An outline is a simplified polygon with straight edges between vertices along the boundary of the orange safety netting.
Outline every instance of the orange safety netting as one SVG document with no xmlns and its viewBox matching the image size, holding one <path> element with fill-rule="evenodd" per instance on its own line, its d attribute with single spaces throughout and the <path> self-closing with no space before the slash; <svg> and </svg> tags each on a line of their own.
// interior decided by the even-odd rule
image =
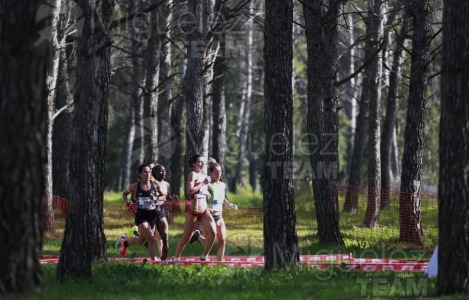
<svg viewBox="0 0 469 300">
<path fill-rule="evenodd" d="M 339 219 L 340 229 L 344 239 L 359 242 L 378 241 L 383 244 L 409 243 L 418 248 L 433 249 L 438 239 L 438 218 L 437 199 L 436 195 L 421 193 L 417 195 L 409 193 L 402 193 L 398 191 L 380 191 L 359 187 L 348 187 L 339 187 Z M 262 243 L 263 225 L 263 210 L 261 206 L 255 207 L 239 206 L 239 210 L 224 209 L 223 215 L 228 230 L 246 230 L 255 235 L 259 235 Z M 304 239 L 313 244 L 317 237 L 317 228 L 313 195 L 311 195 L 311 199 L 296 201 L 297 221 L 297 231 L 302 235 L 305 231 L 310 237 Z M 124 203 L 120 205 L 104 205 L 104 225 L 106 229 L 132 226 L 134 221 L 134 215 L 136 211 L 136 203 L 126 207 Z M 68 200 L 54 195 L 53 199 L 54 229 L 63 229 L 68 208 Z M 374 211 L 378 213 L 378 221 L 376 227 L 369 228 L 365 226 L 367 222 L 366 217 L 367 203 L 370 198 L 378 195 L 381 201 L 379 208 L 373 207 Z M 182 228 L 182 222 L 173 222 L 179 216 L 183 216 L 185 203 L 181 200 L 180 205 L 164 204 L 166 215 L 171 226 L 176 226 Z M 356 203 L 353 209 L 347 208 L 346 197 L 352 197 Z M 385 200 L 386 204 L 382 205 Z"/>
</svg>

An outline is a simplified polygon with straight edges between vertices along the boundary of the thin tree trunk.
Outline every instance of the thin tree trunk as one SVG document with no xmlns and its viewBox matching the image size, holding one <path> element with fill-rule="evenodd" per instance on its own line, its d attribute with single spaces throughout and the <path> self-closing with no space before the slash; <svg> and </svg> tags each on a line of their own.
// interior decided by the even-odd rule
<svg viewBox="0 0 469 300">
<path fill-rule="evenodd" d="M 139 92 L 136 81 L 137 81 L 136 67 L 138 66 L 138 62 L 136 61 L 138 53 L 135 41 L 138 37 L 134 37 L 134 31 L 135 29 L 132 25 L 130 29 L 130 34 L 132 37 L 132 53 L 133 71 L 131 94 L 129 101 L 129 106 L 126 127 L 126 132 L 123 151 L 122 173 L 121 175 L 122 179 L 120 189 L 123 190 L 127 188 L 131 180 L 133 180 L 136 172 L 131 172 L 131 169 L 135 160 L 133 152 L 135 138 L 137 129 L 136 126 L 137 121 L 136 116 L 138 105 L 137 106 Z M 135 12 L 138 7 L 138 2 L 134 1 L 131 12 Z M 139 130 L 137 135 L 143 133 Z"/>
<path fill-rule="evenodd" d="M 365 67 L 361 96 L 359 103 L 359 112 L 357 118 L 356 130 L 354 139 L 354 143 L 350 167 L 350 171 L 346 193 L 343 210 L 348 213 L 356 213 L 358 202 L 358 195 L 361 182 L 361 174 L 362 160 L 368 129 L 368 125 L 370 109 L 370 99 L 376 74 L 373 70 L 372 62 Z M 376 55 L 379 53 L 380 41 L 373 40 L 368 38 L 365 44 L 364 57 L 364 61 L 366 62 L 374 60 Z M 366 25 L 366 35 L 369 37 L 373 34 L 375 29 L 371 27 L 373 24 L 367 20 Z M 372 18 L 370 15 L 368 18 Z"/>
<path fill-rule="evenodd" d="M 467 20 L 469 13 L 469 3 L 453 0 L 448 0 L 444 2 L 443 23 L 443 47 L 442 70 L 442 90 L 439 150 L 440 167 L 438 191 L 439 225 L 438 258 L 438 275 L 436 289 L 438 295 L 446 295 L 457 294 L 468 296 L 469 292 L 469 196 L 469 87 L 468 83 L 469 71 L 469 62 L 467 58 L 467 42 L 469 38 L 469 24 Z"/>
<path fill-rule="evenodd" d="M 23 298 L 25 293 L 40 292 L 44 283 L 39 260 L 42 244 L 42 219 L 44 190 L 45 184 L 43 167 L 46 162 L 46 154 L 45 147 L 47 127 L 47 97 L 46 76 L 48 53 L 47 42 L 34 46 L 38 38 L 38 32 L 43 28 L 38 28 L 35 22 L 37 8 L 43 1 L 6 1 L 3 5 L 1 22 L 0 55 L 0 138 L 4 143 L 0 148 L 0 259 L 2 266 L 0 270 L 0 297 L 15 299 Z"/>
<path fill-rule="evenodd" d="M 223 166 L 225 162 L 226 148 L 226 130 L 227 122 L 225 100 L 225 83 L 226 73 L 228 68 L 226 64 L 226 59 L 220 56 L 215 60 L 214 71 L 214 79 L 212 93 L 213 91 L 212 99 L 213 103 L 212 104 L 213 129 L 212 136 L 213 141 L 212 146 L 212 155 L 215 160 Z M 224 32 L 220 34 L 220 49 L 221 53 L 225 53 L 225 34 Z"/>
<path fill-rule="evenodd" d="M 53 145 L 52 147 L 55 107 L 55 101 L 57 93 L 57 83 L 60 55 L 60 44 L 58 40 L 58 25 L 60 10 L 61 10 L 62 0 L 55 0 L 49 3 L 51 6 L 51 20 L 49 41 L 51 44 L 49 50 L 49 60 L 46 80 L 48 93 L 47 100 L 48 109 L 47 128 L 47 138 L 46 142 L 47 162 L 45 167 L 46 173 L 46 179 L 45 194 L 46 198 L 45 221 L 45 228 L 51 232 L 55 232 L 54 222 L 53 201 L 53 190 L 52 157 Z"/>
<path fill-rule="evenodd" d="M 236 186 L 242 183 L 242 173 L 245 162 L 248 157 L 248 138 L 250 125 L 253 82 L 253 27 L 254 5 L 254 1 L 250 1 L 249 14 L 251 16 L 247 22 L 246 26 L 247 36 L 246 62 L 245 87 L 244 104 L 242 115 L 240 115 L 239 142 L 239 154 L 236 169 Z"/>
<path fill-rule="evenodd" d="M 179 66 L 179 71 L 178 69 L 180 83 L 178 87 L 178 95 L 175 103 L 172 107 L 171 120 L 171 126 L 175 133 L 174 141 L 175 145 L 174 153 L 171 158 L 171 176 L 169 180 L 173 193 L 180 195 L 181 183 L 181 176 L 182 178 L 181 170 L 184 164 L 182 160 L 183 160 L 183 154 L 182 143 L 184 135 L 184 131 L 182 128 L 182 119 L 183 111 L 185 106 L 185 102 L 183 97 L 181 93 L 183 88 L 183 80 L 185 76 L 186 68 L 186 60 L 182 60 Z"/>
<path fill-rule="evenodd" d="M 217 29 L 221 27 L 221 22 L 225 22 L 225 16 L 221 17 L 221 10 L 226 4 L 224 0 L 206 0 L 206 15 L 204 19 L 205 37 L 205 44 L 203 68 L 203 74 L 205 81 L 205 92 L 203 102 L 203 114 L 205 135 L 203 140 L 205 152 L 201 153 L 204 157 L 208 157 L 210 146 L 212 141 L 211 136 L 212 126 L 212 114 L 214 71 L 214 66 L 218 55 L 220 39 L 217 35 Z"/>
<path fill-rule="evenodd" d="M 345 127 L 346 148 L 345 163 L 344 171 L 345 171 L 347 175 L 350 174 L 350 167 L 352 159 L 352 154 L 354 143 L 354 137 L 356 129 L 357 107 L 357 95 L 358 89 L 356 85 L 357 80 L 355 78 L 351 78 L 348 82 L 344 84 L 344 92 L 345 96 L 344 107 L 344 111 L 348 120 L 350 120 L 350 124 Z M 353 74 L 355 71 L 355 47 L 351 47 L 348 52 L 344 56 L 344 74 Z M 347 19 L 348 27 L 346 32 L 347 38 L 347 46 L 351 46 L 355 42 L 354 29 L 354 21 L 353 14 L 348 14 Z"/>
<path fill-rule="evenodd" d="M 368 183 L 367 206 L 365 214 L 364 223 L 365 227 L 377 227 L 379 224 L 380 202 L 381 173 L 380 142 L 380 117 L 382 78 L 382 58 L 378 55 L 369 66 L 367 75 L 370 79 L 370 85 L 369 89 L 370 97 L 370 105 L 368 127 Z M 371 51 L 375 52 L 379 50 L 380 46 L 383 42 L 383 5 L 381 0 L 368 1 L 369 7 L 367 21 L 370 27 L 370 43 Z"/>
<path fill-rule="evenodd" d="M 430 50 L 432 35 L 432 4 L 432 0 L 416 0 L 409 3 L 410 15 L 413 16 L 413 28 L 411 62 L 411 66 L 409 90 L 408 107 L 407 112 L 401 182 L 399 205 L 400 227 L 400 240 L 422 244 L 423 242 L 423 234 L 421 214 L 421 201 L 420 197 L 422 160 L 424 148 L 424 122 L 426 106 L 426 91 L 428 72 L 428 66 L 431 59 Z"/>
<path fill-rule="evenodd" d="M 266 13 L 265 17 L 264 46 L 265 80 L 264 92 L 265 98 L 265 138 L 266 136 L 264 174 L 265 178 L 264 201 L 264 236 L 265 270 L 297 268 L 300 264 L 298 239 L 295 226 L 296 222 L 292 169 L 293 116 L 292 73 L 293 45 L 292 47 L 293 5 L 292 0 L 270 0 L 265 3 Z"/>
<path fill-rule="evenodd" d="M 143 0 L 132 1 L 133 4 L 131 13 L 137 15 L 132 21 L 132 26 L 130 27 L 132 39 L 132 65 L 133 69 L 132 86 L 132 92 L 131 96 L 134 101 L 134 123 L 135 133 L 132 147 L 131 170 L 131 174 L 137 174 L 134 172 L 138 165 L 143 163 L 145 158 L 145 136 L 151 135 L 151 125 L 147 124 L 151 120 L 145 119 L 144 110 L 147 112 L 148 107 L 145 106 L 142 90 L 143 84 L 143 78 L 145 77 L 144 68 L 144 57 L 145 53 L 144 44 L 145 33 L 148 26 L 148 18 L 147 14 L 138 13 L 143 7 L 142 2 Z M 146 93 L 152 93 L 147 89 Z"/>
<path fill-rule="evenodd" d="M 77 37 L 77 85 L 75 99 L 74 138 L 72 146 L 70 200 L 65 231 L 57 271 L 57 279 L 61 281 L 71 278 L 89 278 L 91 274 L 91 264 L 93 260 L 104 261 L 106 240 L 103 225 L 103 200 L 106 142 L 108 111 L 108 86 L 110 78 L 110 51 L 111 35 L 105 28 L 112 17 L 114 2 L 110 0 L 102 0 L 98 8 L 92 7 L 86 0 L 80 0 L 76 2 L 83 11 L 84 25 L 82 33 Z M 101 15 L 97 16 L 98 11 Z"/>
<path fill-rule="evenodd" d="M 159 139 L 158 146 L 158 163 L 166 167 L 167 173 L 167 177 L 171 178 L 171 159 L 174 149 L 174 132 L 171 127 L 171 115 L 173 78 L 172 80 L 173 71 L 171 62 L 172 60 L 172 53 L 171 49 L 172 45 L 171 29 L 172 17 L 172 0 L 168 0 L 161 6 L 160 31 L 160 41 L 161 45 L 160 62 L 160 72 L 159 81 L 161 86 L 159 91 L 158 108 Z"/>
<path fill-rule="evenodd" d="M 402 26 L 399 33 L 396 37 L 396 40 L 391 70 L 389 78 L 389 85 L 386 103 L 386 114 L 383 126 L 380 151 L 382 164 L 381 175 L 381 209 L 389 209 L 390 190 L 391 188 L 390 184 L 392 172 L 391 167 L 393 140 L 395 133 L 395 126 L 397 114 L 398 100 L 399 96 L 398 91 L 399 83 L 401 80 L 401 70 L 405 55 L 404 49 L 406 45 L 409 23 L 408 15 L 404 15 Z"/>
<path fill-rule="evenodd" d="M 158 97 L 158 119 L 157 121 L 159 133 L 158 146 L 158 163 L 164 166 L 167 172 L 166 177 L 172 178 L 171 162 L 171 158 L 174 153 L 175 145 L 175 134 L 171 124 L 171 116 L 173 103 L 172 94 L 173 85 L 174 81 L 172 77 L 173 76 L 172 59 L 172 38 L 171 34 L 173 2 L 172 0 L 168 0 L 161 6 L 159 24 L 159 30 L 161 47 L 160 56 L 160 71 L 159 75 L 160 89 Z M 173 206 L 165 207 L 165 214 L 169 224 L 174 224 L 174 218 L 173 216 L 176 211 Z"/>
<path fill-rule="evenodd" d="M 394 177 L 399 176 L 400 176 L 400 169 L 399 154 L 397 142 L 397 129 L 395 125 L 394 127 L 392 140 L 391 159 L 391 169 Z"/>
<path fill-rule="evenodd" d="M 73 73 L 76 64 L 74 58 L 74 47 L 73 45 L 74 37 L 65 37 L 67 42 L 68 46 L 61 45 L 60 55 L 58 81 L 57 93 L 55 101 L 55 108 L 61 110 L 65 107 L 68 107 L 54 119 L 53 138 L 52 164 L 53 170 L 53 194 L 65 199 L 69 200 L 70 184 L 70 161 L 71 153 L 73 112 L 73 92 L 71 88 L 74 84 L 71 80 L 73 76 L 68 76 Z M 65 208 L 64 202 L 62 207 Z"/>
<path fill-rule="evenodd" d="M 146 147 L 144 152 L 145 156 L 144 161 L 147 162 L 158 163 L 159 144 L 158 141 L 159 122 L 158 117 L 159 97 L 157 88 L 159 84 L 160 70 L 160 65 L 161 41 L 159 29 L 158 11 L 156 9 L 151 11 L 149 18 L 150 18 L 151 30 L 151 36 L 148 42 L 147 58 L 146 63 L 146 76 L 144 101 L 144 107 L 142 125 L 144 132 L 142 139 L 145 141 L 142 147 Z M 160 1 L 158 0 L 152 0 L 151 2 L 154 6 Z"/>
<path fill-rule="evenodd" d="M 123 190 L 127 188 L 130 182 L 130 171 L 132 163 L 132 152 L 133 142 L 135 135 L 135 100 L 132 96 L 129 102 L 129 111 L 126 124 L 126 131 L 124 144 L 123 151 L 123 160 L 121 174 L 122 179 L 120 189 Z"/>
</svg>

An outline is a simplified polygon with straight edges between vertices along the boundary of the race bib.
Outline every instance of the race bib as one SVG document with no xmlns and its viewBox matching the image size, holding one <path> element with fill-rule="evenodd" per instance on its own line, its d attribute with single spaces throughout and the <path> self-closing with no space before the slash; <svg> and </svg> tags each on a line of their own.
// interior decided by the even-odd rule
<svg viewBox="0 0 469 300">
<path fill-rule="evenodd" d="M 155 201 L 152 200 L 148 197 L 139 197 L 138 202 L 138 208 L 143 209 L 155 209 L 156 205 L 155 206 Z"/>
<path fill-rule="evenodd" d="M 213 204 L 213 211 L 216 212 L 221 212 L 223 209 L 223 204 Z"/>
</svg>

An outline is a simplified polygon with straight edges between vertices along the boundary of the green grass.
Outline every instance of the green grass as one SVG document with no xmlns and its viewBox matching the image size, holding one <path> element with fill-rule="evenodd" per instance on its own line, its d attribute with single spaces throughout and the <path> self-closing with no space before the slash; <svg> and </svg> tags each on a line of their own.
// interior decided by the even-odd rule
<svg viewBox="0 0 469 300">
<path fill-rule="evenodd" d="M 402 297 L 416 298 L 421 297 L 429 299 L 433 295 L 435 280 L 426 278 L 421 274 L 397 273 L 377 273 L 351 272 L 336 268 L 320 271 L 307 268 L 296 270 L 277 272 L 266 272 L 261 269 L 239 268 L 230 268 L 222 266 L 210 267 L 192 266 L 188 267 L 158 266 L 148 264 L 115 263 L 111 264 L 97 264 L 93 266 L 93 277 L 89 279 L 70 280 L 59 284 L 55 279 L 55 266 L 47 265 L 43 267 L 47 284 L 44 294 L 39 298 L 29 297 L 31 299 L 126 299 L 228 299 L 392 299 Z"/>
<path fill-rule="evenodd" d="M 40 299 L 144 299 L 148 298 L 169 299 L 304 299 L 375 299 L 432 297 L 436 280 L 425 278 L 422 273 L 369 273 L 333 268 L 321 271 L 308 268 L 279 272 L 266 272 L 261 268 L 200 267 L 196 266 L 182 267 L 114 262 L 94 265 L 92 279 L 70 280 L 59 284 L 55 279 L 56 265 L 43 265 L 46 287 Z M 340 214 L 340 227 L 346 243 L 344 247 L 331 247 L 318 244 L 316 219 L 311 195 L 297 195 L 297 230 L 301 255 L 349 253 L 356 258 L 384 258 L 429 259 L 438 234 L 431 226 L 424 230 L 426 243 L 423 247 L 398 243 L 398 213 L 395 204 L 381 214 L 381 227 L 369 229 L 362 226 L 363 211 L 367 203 L 359 202 L 358 214 Z M 227 227 L 227 256 L 246 255 L 263 255 L 263 229 L 262 194 L 244 190 L 243 194 L 229 195 L 229 199 L 240 207 L 238 211 L 226 210 L 224 216 Z M 133 225 L 133 219 L 122 202 L 120 193 L 106 192 L 105 197 L 104 221 L 107 241 L 107 257 L 120 257 L 114 245 L 119 236 Z M 59 255 L 64 219 L 57 218 L 57 230 L 55 234 L 46 233 L 43 254 Z M 182 214 L 177 214 L 169 231 L 169 255 L 172 256 L 182 233 L 184 218 Z M 198 243 L 186 246 L 182 256 L 200 256 L 203 247 Z M 128 251 L 128 257 L 146 257 L 149 251 L 141 246 L 131 246 Z M 422 206 L 422 215 L 436 225 L 436 212 L 430 207 Z M 216 243 L 211 255 L 216 252 Z"/>
<path fill-rule="evenodd" d="M 123 202 L 122 196 L 122 192 L 108 191 L 107 190 L 104 194 L 104 204 L 112 204 L 110 205 L 122 204 Z"/>
</svg>

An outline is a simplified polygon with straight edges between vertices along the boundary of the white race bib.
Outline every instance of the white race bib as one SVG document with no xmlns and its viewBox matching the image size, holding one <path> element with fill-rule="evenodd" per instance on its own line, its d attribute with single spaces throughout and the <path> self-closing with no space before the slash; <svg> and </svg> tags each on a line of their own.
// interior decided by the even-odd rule
<svg viewBox="0 0 469 300">
<path fill-rule="evenodd" d="M 138 208 L 145 209 L 154 209 L 156 208 L 155 201 L 152 200 L 148 197 L 139 197 L 138 200 Z"/>
<path fill-rule="evenodd" d="M 221 212 L 223 209 L 223 201 L 220 201 L 216 199 L 214 199 L 213 204 L 213 211 L 216 212 Z"/>
</svg>

